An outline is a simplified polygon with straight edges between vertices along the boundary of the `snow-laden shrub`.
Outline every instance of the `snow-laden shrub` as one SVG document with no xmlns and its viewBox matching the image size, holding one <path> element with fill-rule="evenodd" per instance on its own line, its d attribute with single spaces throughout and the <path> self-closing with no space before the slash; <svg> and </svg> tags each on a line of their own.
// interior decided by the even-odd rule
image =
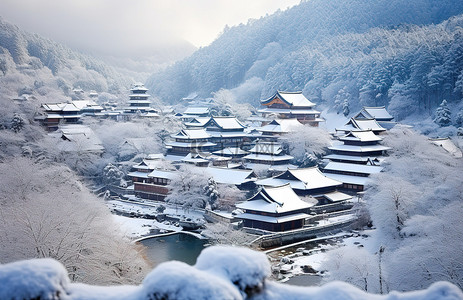
<svg viewBox="0 0 463 300">
<path fill-rule="evenodd" d="M 226 246 L 217 246 L 204 249 L 197 259 L 196 268 L 210 272 L 228 280 L 237 286 L 242 294 L 249 296 L 259 292 L 264 288 L 265 278 L 270 275 L 270 264 L 265 254 L 253 251 L 246 248 L 242 248 Z"/>
<path fill-rule="evenodd" d="M 70 281 L 66 269 L 58 261 L 51 259 L 35 259 L 31 260 L 20 261 L 0 266 L 0 299 L 5 300 L 13 300 L 20 299 L 24 300 L 41 299 L 48 299 L 52 300 L 65 299 L 69 299 L 68 294 L 68 286 Z"/>
<path fill-rule="evenodd" d="M 228 281 L 224 278 L 217 277 L 213 274 L 199 270 L 185 263 L 176 261 L 170 261 L 172 262 L 162 263 L 149 274 L 147 276 L 143 282 L 140 299 L 159 300 L 170 300 L 181 299 L 186 300 L 211 299 L 242 299 L 238 290 Z"/>
</svg>

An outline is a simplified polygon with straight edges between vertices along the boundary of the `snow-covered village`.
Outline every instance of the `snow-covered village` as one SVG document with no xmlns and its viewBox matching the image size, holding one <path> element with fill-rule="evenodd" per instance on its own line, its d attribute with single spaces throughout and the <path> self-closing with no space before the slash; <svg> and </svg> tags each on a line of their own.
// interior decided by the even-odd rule
<svg viewBox="0 0 463 300">
<path fill-rule="evenodd" d="M 408 299 L 463 299 L 463 2 L 451 0 L 370 0 L 366 1 L 306 0 L 206 1 L 117 1 L 58 1 L 6 0 L 0 3 L 0 218 L 0 300 L 155 299 Z"/>
</svg>

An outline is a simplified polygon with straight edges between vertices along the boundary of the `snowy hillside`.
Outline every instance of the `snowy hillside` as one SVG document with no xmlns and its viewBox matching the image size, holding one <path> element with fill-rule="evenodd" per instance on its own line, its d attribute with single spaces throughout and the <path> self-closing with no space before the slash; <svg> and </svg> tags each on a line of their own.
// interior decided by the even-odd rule
<svg viewBox="0 0 463 300">
<path fill-rule="evenodd" d="M 348 1 L 322 0 L 304 1 L 296 7 L 256 20 L 251 20 L 247 24 L 225 29 L 223 34 L 210 46 L 200 49 L 190 57 L 179 62 L 162 72 L 154 74 L 148 81 L 149 87 L 163 99 L 174 102 L 194 91 L 205 97 L 222 88 L 231 89 L 240 102 L 252 102 L 270 95 L 276 90 L 303 90 L 305 95 L 316 102 L 334 106 L 340 98 L 350 100 L 351 111 L 363 105 L 391 105 L 390 109 L 397 118 L 403 118 L 404 108 L 407 115 L 415 112 L 429 114 L 444 98 L 453 104 L 462 98 L 463 40 L 461 36 L 463 20 L 463 2 L 424 0 L 413 1 L 393 0 Z"/>
</svg>

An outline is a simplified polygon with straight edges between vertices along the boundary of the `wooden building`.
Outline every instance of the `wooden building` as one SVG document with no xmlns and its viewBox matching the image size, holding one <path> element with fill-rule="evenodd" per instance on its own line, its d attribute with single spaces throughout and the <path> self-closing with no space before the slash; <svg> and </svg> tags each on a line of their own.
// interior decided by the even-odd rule
<svg viewBox="0 0 463 300">
<path fill-rule="evenodd" d="M 264 187 L 255 195 L 246 201 L 235 206 L 245 212 L 238 215 L 235 218 L 243 220 L 244 227 L 257 229 L 274 232 L 280 232 L 302 228 L 305 223 L 305 219 L 309 217 L 308 210 L 312 205 L 301 200 L 288 184 L 277 187 Z"/>
<path fill-rule="evenodd" d="M 210 143 L 211 135 L 203 129 L 184 129 L 174 135 L 170 135 L 175 141 L 166 142 L 165 144 L 168 150 L 168 154 L 181 155 L 185 156 L 191 153 L 202 153 L 211 151 L 216 144 L 211 142 Z"/>
<path fill-rule="evenodd" d="M 310 101 L 300 92 L 288 92 L 278 91 L 272 96 L 265 100 L 261 100 L 261 103 L 265 108 L 258 111 L 265 117 L 269 115 L 276 114 L 281 119 L 296 118 L 301 124 L 309 124 L 316 127 L 324 120 L 320 118 L 320 112 L 314 109 L 315 104 Z"/>
</svg>

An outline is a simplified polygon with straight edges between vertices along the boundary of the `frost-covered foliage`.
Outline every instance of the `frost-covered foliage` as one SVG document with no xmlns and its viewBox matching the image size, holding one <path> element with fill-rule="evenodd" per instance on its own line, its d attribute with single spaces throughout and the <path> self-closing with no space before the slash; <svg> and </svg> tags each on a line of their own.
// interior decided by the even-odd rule
<svg viewBox="0 0 463 300">
<path fill-rule="evenodd" d="M 358 110 L 362 105 L 375 106 L 393 104 L 392 113 L 398 118 L 406 109 L 406 115 L 418 111 L 432 114 L 436 106 L 445 98 L 450 102 L 461 101 L 463 77 L 462 73 L 463 41 L 461 33 L 462 16 L 452 17 L 463 13 L 463 2 L 448 0 L 442 1 L 422 0 L 414 1 L 392 0 L 353 1 L 317 0 L 303 2 L 287 11 L 281 12 L 231 28 L 226 28 L 221 36 L 209 46 L 200 49 L 191 56 L 153 75 L 148 81 L 148 86 L 163 99 L 173 102 L 195 91 L 205 97 L 222 88 L 229 89 L 245 101 L 252 103 L 269 96 L 277 90 L 302 90 L 306 96 L 318 103 L 325 102 L 332 107 L 338 99 L 338 106 L 342 105 L 343 97 L 347 95 L 351 111 Z M 397 90 L 400 85 L 401 93 L 388 94 L 392 90 Z"/>
<path fill-rule="evenodd" d="M 0 239 L 0 264 L 23 259 L 36 258 L 53 258 L 60 261 L 66 268 L 72 281 L 103 284 L 139 283 L 145 274 L 147 265 L 135 246 L 131 245 L 117 230 L 109 212 L 102 202 L 94 196 L 79 182 L 74 174 L 67 168 L 49 161 L 39 162 L 23 157 L 15 157 L 7 162 L 0 163 Z"/>
<path fill-rule="evenodd" d="M 380 247 L 384 247 L 382 263 L 384 284 L 383 288 L 387 290 L 409 290 L 422 288 L 436 281 L 447 280 L 461 287 L 463 280 L 463 265 L 460 258 L 463 257 L 463 244 L 459 242 L 462 238 L 462 215 L 463 187 L 461 183 L 463 176 L 463 160 L 454 157 L 440 147 L 433 144 L 425 137 L 418 134 L 407 128 L 397 126 L 384 137 L 384 144 L 392 148 L 384 164 L 385 172 L 372 176 L 374 183 L 367 190 L 364 198 L 368 206 L 371 218 L 376 230 L 373 242 L 375 249 L 368 249 L 371 255 L 377 253 Z M 335 279 L 344 279 L 355 274 L 346 270 L 344 274 L 333 275 Z M 365 260 L 366 255 L 359 252 L 357 260 Z"/>
<path fill-rule="evenodd" d="M 292 132 L 285 135 L 283 139 L 283 145 L 295 159 L 297 164 L 303 167 L 316 166 L 317 158 L 322 158 L 320 157 L 324 154 L 331 143 L 331 138 L 329 134 L 326 130 L 316 127 L 306 125 L 295 128 Z"/>
<path fill-rule="evenodd" d="M 243 121 L 251 115 L 252 110 L 252 106 L 247 103 L 242 103 L 238 104 L 236 100 L 237 98 L 232 91 L 223 89 L 213 93 L 213 104 L 211 108 L 211 114 L 215 116 L 234 116 Z"/>
<path fill-rule="evenodd" d="M 24 126 L 24 121 L 19 114 L 15 113 L 11 122 L 11 129 L 16 133 L 18 133 Z"/>
<path fill-rule="evenodd" d="M 17 262 L 0 266 L 0 299 L 5 300 L 59 299 L 68 300 L 120 300 L 124 299 L 141 300 L 211 300 L 216 299 L 239 300 L 244 299 L 265 300 L 288 299 L 296 300 L 303 299 L 323 300 L 327 299 L 350 300 L 384 300 L 388 299 L 403 300 L 463 300 L 463 292 L 456 287 L 446 282 L 436 283 L 424 290 L 406 293 L 392 292 L 387 295 L 376 295 L 367 293 L 349 284 L 340 282 L 330 283 L 320 287 L 299 287 L 273 282 L 267 279 L 270 273 L 270 265 L 265 255 L 245 248 L 214 246 L 205 249 L 198 258 L 196 266 L 191 266 L 177 261 L 167 262 L 159 265 L 148 275 L 140 286 L 123 286 L 101 287 L 82 284 L 70 283 L 65 270 L 57 262 L 48 260 L 34 260 Z"/>
<path fill-rule="evenodd" d="M 119 186 L 121 183 L 122 178 L 124 174 L 118 167 L 110 163 L 103 169 L 103 182 L 108 185 L 114 185 Z"/>
<path fill-rule="evenodd" d="M 434 121 L 436 123 L 440 126 L 443 127 L 448 126 L 452 124 L 451 116 L 451 112 L 447 105 L 447 101 L 443 100 L 442 102 L 436 110 Z"/>
<path fill-rule="evenodd" d="M 166 197 L 165 201 L 174 204 L 182 206 L 184 208 L 196 207 L 197 208 L 205 208 L 209 202 L 210 198 L 205 190 L 205 187 L 209 186 L 208 181 L 209 178 L 202 169 L 188 165 L 182 165 L 176 174 L 176 176 L 169 181 L 168 187 L 172 192 Z"/>
</svg>

